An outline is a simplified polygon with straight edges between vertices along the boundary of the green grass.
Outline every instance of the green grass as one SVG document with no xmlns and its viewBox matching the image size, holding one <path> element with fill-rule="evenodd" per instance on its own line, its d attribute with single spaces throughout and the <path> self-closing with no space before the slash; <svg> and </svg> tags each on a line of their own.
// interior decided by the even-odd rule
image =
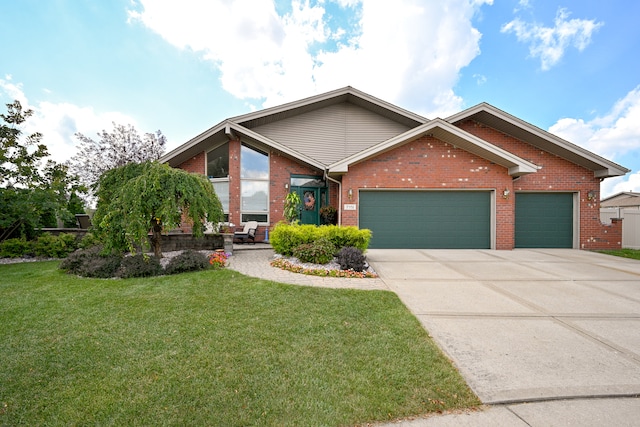
<svg viewBox="0 0 640 427">
<path fill-rule="evenodd" d="M 628 258 L 640 260 L 640 250 L 628 249 L 620 249 L 618 250 L 601 250 L 597 252 L 599 252 L 610 255 Z"/>
<path fill-rule="evenodd" d="M 380 291 L 335 290 L 285 285 L 247 277 L 227 269 L 145 279 L 88 279 L 66 275 L 57 269 L 57 261 L 0 265 L 0 324 L 2 328 L 0 352 L 0 425 L 169 425 L 272 426 L 351 425 L 479 405 L 479 401 L 415 319 L 393 293 Z"/>
</svg>

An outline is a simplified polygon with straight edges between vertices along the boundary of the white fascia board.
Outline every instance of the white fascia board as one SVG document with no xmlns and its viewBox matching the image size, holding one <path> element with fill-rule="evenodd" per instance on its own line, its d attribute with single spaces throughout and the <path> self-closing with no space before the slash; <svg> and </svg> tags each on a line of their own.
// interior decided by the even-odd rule
<svg viewBox="0 0 640 427">
<path fill-rule="evenodd" d="M 349 86 L 343 88 L 320 94 L 295 101 L 230 118 L 227 120 L 237 123 L 242 123 L 247 121 L 254 120 L 291 110 L 328 100 L 345 95 L 351 95 L 365 100 L 378 106 L 389 110 L 418 122 L 424 123 L 429 120 L 417 114 L 394 105 L 374 97 Z"/>
<path fill-rule="evenodd" d="M 210 136 L 221 131 L 221 130 L 225 129 L 227 125 L 226 121 L 223 121 L 207 130 L 167 153 L 158 159 L 158 163 L 165 163 L 170 161 L 174 157 L 189 149 L 198 144 Z"/>
<path fill-rule="evenodd" d="M 439 118 L 431 121 L 390 139 L 370 148 L 355 154 L 343 160 L 330 165 L 329 172 L 334 173 L 347 173 L 350 165 L 371 157 L 400 145 L 429 134 L 438 129 L 469 142 L 473 146 L 478 148 L 474 150 L 461 149 L 469 151 L 481 157 L 487 156 L 496 157 L 502 160 L 499 164 L 508 168 L 510 176 L 520 176 L 525 174 L 537 172 L 538 168 L 536 165 L 473 135 Z"/>
</svg>

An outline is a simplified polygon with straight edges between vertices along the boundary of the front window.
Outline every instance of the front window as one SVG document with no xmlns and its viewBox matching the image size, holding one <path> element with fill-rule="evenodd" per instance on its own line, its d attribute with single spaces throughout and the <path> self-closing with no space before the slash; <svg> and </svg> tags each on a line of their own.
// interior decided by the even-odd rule
<svg viewBox="0 0 640 427">
<path fill-rule="evenodd" d="M 207 175 L 222 205 L 225 216 L 225 221 L 228 221 L 229 207 L 229 144 L 227 143 L 218 147 L 207 153 Z"/>
<path fill-rule="evenodd" d="M 267 153 L 261 151 L 243 144 L 241 148 L 241 222 L 256 221 L 263 223 L 268 223 L 269 197 L 269 158 Z"/>
</svg>

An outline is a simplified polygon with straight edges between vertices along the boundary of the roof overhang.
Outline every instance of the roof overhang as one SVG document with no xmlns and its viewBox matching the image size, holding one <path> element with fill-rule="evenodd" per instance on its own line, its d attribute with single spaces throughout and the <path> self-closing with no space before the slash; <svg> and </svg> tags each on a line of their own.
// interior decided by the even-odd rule
<svg viewBox="0 0 640 427">
<path fill-rule="evenodd" d="M 223 143 L 233 139 L 239 138 L 245 141 L 254 143 L 274 149 L 297 160 L 305 163 L 320 170 L 324 170 L 326 166 L 307 156 L 240 125 L 229 120 L 225 120 L 163 156 L 159 160 L 160 163 L 168 163 L 171 167 L 176 167 L 182 163 L 198 154 L 208 150 L 218 143 Z"/>
<path fill-rule="evenodd" d="M 428 119 L 417 114 L 362 92 L 352 87 L 348 86 L 343 88 L 281 105 L 234 117 L 228 119 L 247 128 L 252 128 L 329 106 L 345 102 L 351 103 L 408 126 L 413 127 L 426 123 Z"/>
<path fill-rule="evenodd" d="M 508 169 L 509 176 L 516 177 L 535 172 L 539 169 L 536 165 L 519 157 L 465 131 L 441 119 L 434 119 L 427 123 L 358 153 L 330 166 L 329 173 L 340 174 L 348 172 L 349 166 L 376 156 L 384 152 L 413 141 L 424 136 L 431 136 L 504 167 Z"/>
<path fill-rule="evenodd" d="M 578 165 L 593 171 L 596 178 L 605 178 L 626 175 L 630 170 L 595 154 L 589 151 L 507 113 L 487 103 L 482 103 L 447 118 L 446 121 L 450 123 L 456 123 L 466 119 L 470 119 L 490 127 L 515 138 L 526 142 L 540 149 L 556 155 Z"/>
</svg>

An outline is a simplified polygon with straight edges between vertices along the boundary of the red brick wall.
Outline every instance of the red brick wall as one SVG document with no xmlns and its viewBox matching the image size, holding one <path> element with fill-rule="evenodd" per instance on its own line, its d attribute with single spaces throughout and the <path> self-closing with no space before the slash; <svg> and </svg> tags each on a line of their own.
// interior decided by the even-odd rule
<svg viewBox="0 0 640 427">
<path fill-rule="evenodd" d="M 596 249 L 617 248 L 621 247 L 621 238 L 622 234 L 621 221 L 607 226 L 600 222 L 600 179 L 593 176 L 594 172 L 582 167 L 516 139 L 473 121 L 468 120 L 458 125 L 464 130 L 490 142 L 497 146 L 537 165 L 541 169 L 536 173 L 525 175 L 513 183 L 515 191 L 552 191 L 579 192 L 580 236 L 579 247 L 583 249 Z M 590 191 L 596 191 L 596 196 L 594 200 L 588 200 L 587 195 Z"/>
<path fill-rule="evenodd" d="M 432 137 L 423 137 L 417 140 L 350 167 L 348 173 L 343 176 L 342 195 L 343 203 L 358 203 L 358 190 L 375 188 L 448 190 L 457 189 L 496 189 L 501 194 L 505 188 L 513 192 L 512 181 L 507 169 L 449 144 Z M 496 234 L 497 238 L 496 245 L 498 249 L 513 249 L 513 215 L 512 198 L 506 199 L 497 196 L 496 201 L 497 229 Z M 358 225 L 358 211 L 342 211 L 342 225 Z M 349 189 L 353 189 L 353 199 L 349 201 L 348 194 Z"/>
</svg>

